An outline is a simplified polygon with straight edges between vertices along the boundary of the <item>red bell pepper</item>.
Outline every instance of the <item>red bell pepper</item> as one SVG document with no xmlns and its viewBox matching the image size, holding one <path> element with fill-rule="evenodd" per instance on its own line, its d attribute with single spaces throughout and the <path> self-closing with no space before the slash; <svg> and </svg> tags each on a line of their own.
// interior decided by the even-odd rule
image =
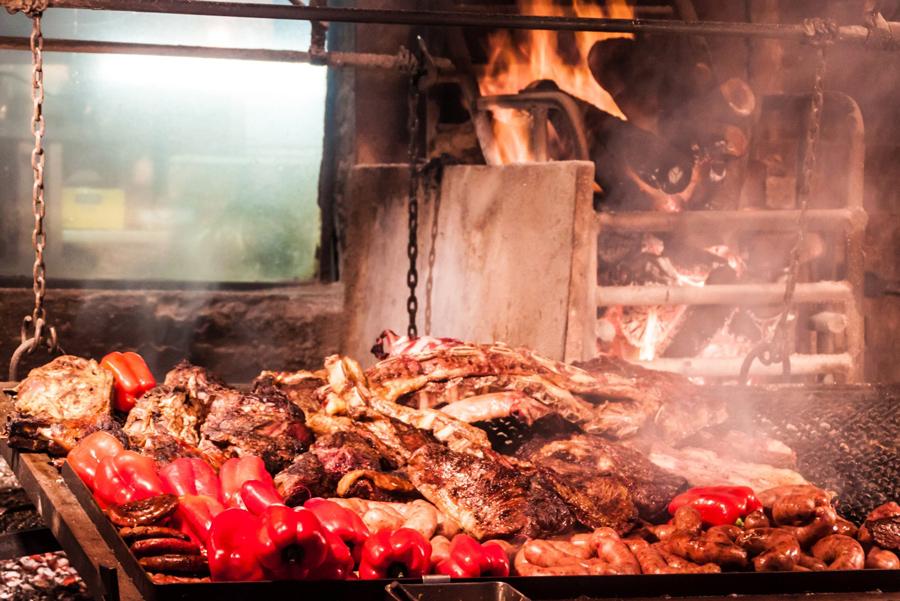
<svg viewBox="0 0 900 601">
<path fill-rule="evenodd" d="M 179 504 L 175 514 L 179 529 L 200 545 L 208 546 L 211 527 L 214 519 L 217 515 L 224 511 L 223 505 L 216 499 L 208 496 L 196 495 L 184 495 L 179 497 Z"/>
<path fill-rule="evenodd" d="M 115 455 L 103 458 L 99 463 L 94 481 L 94 492 L 95 496 L 101 504 L 114 505 L 140 500 L 165 493 L 162 481 L 158 475 L 156 462 L 151 458 L 132 451 L 123 451 Z"/>
<path fill-rule="evenodd" d="M 304 503 L 304 508 L 312 511 L 328 531 L 337 535 L 349 549 L 355 561 L 359 562 L 361 558 L 362 547 L 366 540 L 370 536 L 370 532 L 360 517 L 353 511 L 341 506 L 334 502 L 321 498 L 311 498 Z"/>
<path fill-rule="evenodd" d="M 125 450 L 122 443 L 107 432 L 97 431 L 82 439 L 67 455 L 67 462 L 73 470 L 92 492 L 94 489 L 96 473 L 100 463 L 105 457 L 117 455 Z"/>
<path fill-rule="evenodd" d="M 689 505 L 698 511 L 704 524 L 711 526 L 732 524 L 739 519 L 762 506 L 750 487 L 728 486 L 709 486 L 693 488 L 677 496 L 669 503 L 668 510 L 673 515 L 682 506 Z"/>
<path fill-rule="evenodd" d="M 359 572 L 359 578 L 364 579 L 394 578 L 401 577 L 418 577 L 426 574 L 430 566 L 431 544 L 418 532 L 408 528 L 401 528 L 395 531 L 382 530 L 368 538 L 363 546 Z"/>
<path fill-rule="evenodd" d="M 436 565 L 434 573 L 448 575 L 454 578 L 496 577 L 505 577 L 509 575 L 510 566 L 508 557 L 502 547 L 496 544 L 481 545 L 473 538 L 464 534 L 457 534 L 450 544 L 448 557 Z"/>
<path fill-rule="evenodd" d="M 355 564 L 351 551 L 339 535 L 323 527 L 322 531 L 325 537 L 327 548 L 326 560 L 317 569 L 310 573 L 310 579 L 335 580 L 343 580 L 352 578 Z"/>
<path fill-rule="evenodd" d="M 264 580 L 266 575 L 259 560 L 259 545 L 260 519 L 246 510 L 234 508 L 223 511 L 214 517 L 210 529 L 207 550 L 211 579 L 215 581 L 257 581 Z"/>
<path fill-rule="evenodd" d="M 115 388 L 114 407 L 117 411 L 128 412 L 133 408 L 137 400 L 146 392 L 156 386 L 156 382 L 145 361 L 141 356 L 133 352 L 114 352 L 108 354 L 101 360 L 100 365 L 112 373 L 114 377 Z"/>
<path fill-rule="evenodd" d="M 271 476 L 266 469 L 262 459 L 255 456 L 247 456 L 238 458 L 231 458 L 222 465 L 219 472 L 222 490 L 221 500 L 226 507 L 247 508 L 242 495 L 242 489 L 244 484 L 250 481 L 257 481 L 261 483 L 253 492 L 259 492 L 263 487 L 270 488 L 268 497 L 271 498 L 271 493 L 278 494 Z"/>
<path fill-rule="evenodd" d="M 258 538 L 259 552 L 259 561 L 268 576 L 276 580 L 293 580 L 313 577 L 329 556 L 329 547 L 326 541 L 325 531 L 313 513 L 304 509 L 295 509 L 280 505 L 271 505 L 259 517 L 261 525 Z"/>
<path fill-rule="evenodd" d="M 221 498 L 221 485 L 215 471 L 202 459 L 182 457 L 177 459 L 160 469 L 159 473 L 163 483 L 165 492 L 179 496 L 190 495 L 197 495 L 210 497 L 217 500 Z"/>
<path fill-rule="evenodd" d="M 258 480 L 251 480 L 244 483 L 241 487 L 240 498 L 246 508 L 252 513 L 256 515 L 260 515 L 269 507 L 275 505 L 284 505 L 284 500 L 272 483 L 268 483 Z"/>
</svg>

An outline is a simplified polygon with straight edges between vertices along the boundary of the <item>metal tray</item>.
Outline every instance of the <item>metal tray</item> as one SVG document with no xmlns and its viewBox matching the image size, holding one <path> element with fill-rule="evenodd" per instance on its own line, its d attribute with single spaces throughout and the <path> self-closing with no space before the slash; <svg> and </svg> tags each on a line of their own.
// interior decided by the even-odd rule
<svg viewBox="0 0 900 601">
<path fill-rule="evenodd" d="M 94 500 L 90 492 L 68 465 L 64 465 L 62 472 L 64 482 L 71 490 L 144 598 L 155 601 L 210 599 L 221 601 L 237 601 L 257 597 L 326 599 L 330 601 L 372 599 L 438 601 L 512 601 L 654 597 L 669 596 L 674 597 L 742 595 L 769 595 L 829 593 L 900 592 L 900 570 L 867 570 L 836 572 L 741 573 L 556 577 L 514 577 L 497 580 L 475 579 L 449 583 L 402 580 L 399 588 L 390 580 L 354 581 L 276 582 L 154 584 Z M 107 575 L 110 582 L 115 580 L 114 575 Z M 404 590 L 412 594 L 404 596 Z"/>
</svg>

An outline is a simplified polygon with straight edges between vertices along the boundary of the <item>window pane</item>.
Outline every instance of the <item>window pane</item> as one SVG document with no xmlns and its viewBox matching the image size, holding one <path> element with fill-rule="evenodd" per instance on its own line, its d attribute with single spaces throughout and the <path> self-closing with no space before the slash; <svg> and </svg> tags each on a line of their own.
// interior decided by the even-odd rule
<svg viewBox="0 0 900 601">
<path fill-rule="evenodd" d="M 46 181 L 49 277 L 54 278 L 151 279 L 218 281 L 278 281 L 311 278 L 315 271 L 315 250 L 319 236 L 319 213 L 316 199 L 323 133 L 326 68 L 299 64 L 140 56 L 45 53 Z M 265 47 L 302 47 L 308 43 L 309 24 L 60 10 L 47 13 L 47 37 L 72 37 L 150 42 Z M 31 268 L 30 227 L 30 53 L 6 51 L 0 55 L 0 275 L 30 275 Z M 13 21 L 21 29 L 23 19 L 4 19 L 0 31 Z M 27 31 L 3 31 L 3 35 L 27 35 Z M 74 24 L 64 17 L 78 12 Z"/>
</svg>

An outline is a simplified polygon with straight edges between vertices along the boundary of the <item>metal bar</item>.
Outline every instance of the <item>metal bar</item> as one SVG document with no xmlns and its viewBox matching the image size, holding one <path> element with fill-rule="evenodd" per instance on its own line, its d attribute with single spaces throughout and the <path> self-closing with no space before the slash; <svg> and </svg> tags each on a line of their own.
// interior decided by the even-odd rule
<svg viewBox="0 0 900 601">
<path fill-rule="evenodd" d="M 595 19 L 454 11 L 400 10 L 324 7 L 261 4 L 207 0 L 49 0 L 48 8 L 86 9 L 252 18 L 448 27 L 499 28 L 634 33 L 705 35 L 721 35 L 789 39 L 803 39 L 808 37 L 808 31 L 804 24 L 776 24 L 729 22 L 693 22 L 651 19 Z M 837 29 L 836 41 L 862 44 L 869 40 L 870 32 L 865 26 L 842 26 Z M 900 31 L 900 23 L 887 24 L 892 30 Z M 3 5 L 12 6 L 12 2 L 6 1 Z"/>
<path fill-rule="evenodd" d="M 700 287 L 686 286 L 598 286 L 596 293 L 598 306 L 630 305 L 634 306 L 671 305 L 747 305 L 777 304 L 782 302 L 785 292 L 783 284 L 752 284 L 712 285 Z M 824 281 L 820 282 L 797 284 L 794 294 L 794 301 L 800 303 L 846 302 L 853 300 L 853 288 L 847 281 Z"/>
<path fill-rule="evenodd" d="M 309 52 L 303 51 L 263 49 L 257 48 L 234 48 L 182 45 L 148 44 L 62 39 L 44 39 L 44 51 L 102 54 L 118 54 L 164 56 L 222 59 L 300 63 L 314 62 L 332 67 L 381 68 L 399 70 L 408 70 L 412 67 L 410 56 L 402 54 L 391 55 L 385 54 L 346 52 L 329 52 L 313 57 Z M 0 36 L 0 49 L 30 51 L 29 39 L 20 37 Z M 442 70 L 450 70 L 453 66 L 448 59 L 439 58 L 435 61 Z"/>
<path fill-rule="evenodd" d="M 32 555 L 52 552 L 60 550 L 61 546 L 48 528 L 34 528 L 0 535 L 0 560 L 17 558 Z"/>
<path fill-rule="evenodd" d="M 614 213 L 610 212 L 600 212 L 597 217 L 600 227 L 633 232 L 666 232 L 680 229 L 717 231 L 724 227 L 733 230 L 772 231 L 795 231 L 800 211 L 793 210 L 724 210 L 722 211 L 688 211 L 673 213 L 651 211 Z M 867 223 L 867 214 L 861 207 L 843 209 L 828 209 L 808 210 L 807 215 L 809 228 L 815 230 L 831 230 L 864 231 Z"/>
<path fill-rule="evenodd" d="M 652 369 L 677 373 L 687 376 L 703 376 L 729 378 L 737 378 L 740 373 L 743 357 L 735 358 L 661 358 L 644 362 L 636 362 L 642 366 Z M 801 354 L 791 354 L 791 375 L 808 375 L 839 372 L 846 373 L 852 371 L 852 359 L 848 353 L 815 355 Z M 751 368 L 750 376 L 782 376 L 781 363 L 766 366 L 757 361 Z"/>
</svg>

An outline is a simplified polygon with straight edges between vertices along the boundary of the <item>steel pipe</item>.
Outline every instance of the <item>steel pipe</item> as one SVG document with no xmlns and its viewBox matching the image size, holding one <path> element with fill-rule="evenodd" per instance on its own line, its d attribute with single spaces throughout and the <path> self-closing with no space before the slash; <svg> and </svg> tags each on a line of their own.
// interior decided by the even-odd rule
<svg viewBox="0 0 900 601">
<path fill-rule="evenodd" d="M 321 64 L 333 67 L 379 68 L 404 71 L 413 68 L 410 55 L 401 53 L 396 55 L 349 52 L 327 52 L 315 55 L 304 51 L 176 45 L 76 40 L 70 39 L 44 39 L 44 51 L 101 54 L 119 54 L 202 58 Z M 28 38 L 0 36 L 0 49 L 30 51 Z M 452 64 L 448 59 L 438 58 L 434 60 L 441 70 L 452 70 Z"/>
<path fill-rule="evenodd" d="M 700 287 L 686 286 L 597 286 L 596 297 L 598 306 L 614 306 L 618 305 L 637 306 L 671 305 L 757 305 L 782 303 L 785 291 L 784 284 L 750 284 L 712 285 Z M 796 285 L 793 300 L 798 303 L 846 302 L 853 300 L 853 289 L 847 281 L 824 281 L 812 283 L 800 283 Z"/>
<path fill-rule="evenodd" d="M 421 26 L 524 29 L 541 30 L 663 34 L 718 35 L 802 40 L 810 38 L 810 28 L 803 24 L 776 24 L 733 22 L 694 22 L 653 19 L 608 19 L 555 16 L 540 16 L 477 12 L 349 8 L 262 4 L 208 0 L 48 0 L 48 8 L 80 9 L 181 14 L 213 16 Z M 880 47 L 896 49 L 900 46 L 891 36 L 893 32 L 900 32 L 900 23 L 890 22 L 884 24 L 888 33 L 863 26 L 838 26 L 833 37 L 835 41 L 863 44 L 875 40 L 881 40 Z M 15 2 L 5 0 L 1 4 L 12 8 Z"/>
<path fill-rule="evenodd" d="M 740 372 L 743 358 L 661 358 L 650 361 L 635 362 L 639 365 L 652 369 L 677 373 L 687 376 L 701 376 L 725 378 L 737 378 Z M 796 376 L 839 372 L 844 373 L 851 371 L 852 361 L 849 353 L 816 355 L 804 354 L 791 354 L 791 374 Z M 780 377 L 782 373 L 781 362 L 766 366 L 756 361 L 750 369 L 750 376 L 773 376 Z"/>
<path fill-rule="evenodd" d="M 665 232 L 682 229 L 720 231 L 724 229 L 736 231 L 796 231 L 798 227 L 799 210 L 724 210 L 722 211 L 687 211 L 675 213 L 652 211 L 614 213 L 610 212 L 599 212 L 597 219 L 600 227 L 632 232 Z M 829 230 L 864 231 L 867 221 L 867 214 L 862 208 L 847 208 L 845 209 L 816 209 L 807 211 L 807 225 L 812 230 Z"/>
</svg>

